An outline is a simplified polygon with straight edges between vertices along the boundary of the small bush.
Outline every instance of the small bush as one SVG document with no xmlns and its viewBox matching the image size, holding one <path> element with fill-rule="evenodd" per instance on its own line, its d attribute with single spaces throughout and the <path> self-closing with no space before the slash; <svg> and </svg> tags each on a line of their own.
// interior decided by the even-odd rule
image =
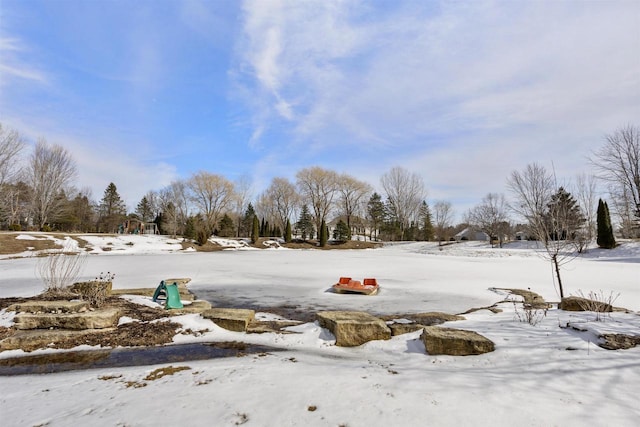
<svg viewBox="0 0 640 427">
<path fill-rule="evenodd" d="M 12 231 L 22 231 L 22 228 L 20 224 L 12 224 L 9 226 L 9 230 Z"/>
<path fill-rule="evenodd" d="M 71 288 L 72 291 L 80 295 L 82 299 L 88 302 L 92 307 L 101 307 L 111 292 L 113 279 L 115 278 L 115 274 L 108 272 L 106 274 L 102 273 L 92 281 L 74 283 L 74 284 Z"/>
<path fill-rule="evenodd" d="M 61 291 L 72 283 L 77 278 L 84 267 L 87 257 L 85 253 L 70 254 L 73 249 L 70 245 L 62 249 L 39 259 L 37 266 L 37 272 L 44 284 L 45 291 L 50 292 Z"/>
<path fill-rule="evenodd" d="M 515 314 L 518 320 L 523 323 L 527 323 L 533 326 L 535 326 L 539 323 L 545 318 L 547 314 L 548 308 L 540 308 L 530 304 L 513 301 L 514 306 Z"/>
</svg>

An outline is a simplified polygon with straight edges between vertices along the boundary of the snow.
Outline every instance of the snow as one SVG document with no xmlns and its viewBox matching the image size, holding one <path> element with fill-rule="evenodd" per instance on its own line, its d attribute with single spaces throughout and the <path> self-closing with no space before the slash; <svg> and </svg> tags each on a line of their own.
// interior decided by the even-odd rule
<svg viewBox="0 0 640 427">
<path fill-rule="evenodd" d="M 427 355 L 417 332 L 349 348 L 335 347 L 335 337 L 315 323 L 304 323 L 286 328 L 291 334 L 250 334 L 228 331 L 193 313 L 171 318 L 196 335 L 177 334 L 174 343 L 239 341 L 269 346 L 282 350 L 248 356 L 148 366 L 65 372 L 57 374 L 0 377 L 0 412 L 3 426 L 42 425 L 167 425 L 336 426 L 418 425 L 567 426 L 598 425 L 635 426 L 640 415 L 636 399 L 640 390 L 640 349 L 609 351 L 596 346 L 598 335 L 610 332 L 640 335 L 640 242 L 626 242 L 611 252 L 594 248 L 565 266 L 562 274 L 566 294 L 601 290 L 602 295 L 619 294 L 614 305 L 627 308 L 631 313 L 612 313 L 595 323 L 593 313 L 571 313 L 550 309 L 536 326 L 518 320 L 518 305 L 508 301 L 499 304 L 500 313 L 481 310 L 465 315 L 466 320 L 448 323 L 444 326 L 476 331 L 494 341 L 497 349 L 486 355 L 461 357 Z M 508 299 L 520 300 L 500 289 L 507 288 L 530 289 L 550 301 L 559 300 L 549 263 L 537 255 L 540 249 L 524 241 L 493 249 L 483 243 L 469 242 L 441 247 L 431 243 L 404 243 L 373 250 L 248 250 L 241 243 L 226 251 L 203 253 L 182 250 L 179 241 L 158 236 L 81 236 L 91 247 L 83 275 L 89 279 L 106 270 L 116 273 L 114 288 L 155 287 L 163 278 L 190 277 L 191 292 L 220 306 L 256 307 L 258 319 L 283 320 L 266 309 L 284 304 L 304 310 L 362 310 L 377 314 L 394 314 L 403 323 L 403 314 L 438 311 L 455 314 Z M 0 297 L 36 295 L 43 287 L 35 274 L 36 257 L 8 258 L 0 260 Z M 326 291 L 341 276 L 376 277 L 382 288 L 377 296 L 337 295 Z M 170 365 L 191 368 L 153 381 L 144 379 L 153 370 Z M 0 325 L 10 325 L 14 315 L 0 310 Z M 125 296 L 138 304 L 155 304 L 145 297 Z M 0 358 L 16 357 L 21 351 L 0 352 Z M 54 352 L 48 348 L 31 354 Z"/>
</svg>

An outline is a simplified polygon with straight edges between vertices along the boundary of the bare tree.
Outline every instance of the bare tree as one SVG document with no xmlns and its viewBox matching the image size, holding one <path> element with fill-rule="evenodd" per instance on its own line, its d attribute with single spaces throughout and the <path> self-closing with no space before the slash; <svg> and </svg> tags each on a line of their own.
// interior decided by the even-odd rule
<svg viewBox="0 0 640 427">
<path fill-rule="evenodd" d="M 613 190 L 612 198 L 624 196 L 630 203 L 615 203 L 616 208 L 624 210 L 616 212 L 622 217 L 635 217 L 636 234 L 640 228 L 638 224 L 640 220 L 640 127 L 629 125 L 618 129 L 612 134 L 606 136 L 606 143 L 599 151 L 594 154 L 591 160 L 600 171 L 598 177 L 610 183 Z"/>
<path fill-rule="evenodd" d="M 596 225 L 596 213 L 598 201 L 596 194 L 596 177 L 592 175 L 579 174 L 576 179 L 575 194 L 585 220 L 583 228 L 580 232 L 578 240 L 578 251 L 582 252 L 595 237 Z"/>
<path fill-rule="evenodd" d="M 24 140 L 20 134 L 16 131 L 5 127 L 4 128 L 0 122 L 0 189 L 5 183 L 12 182 L 19 169 L 17 166 L 17 160 L 21 152 L 24 148 L 25 144 Z"/>
<path fill-rule="evenodd" d="M 508 219 L 508 208 L 503 194 L 489 193 L 483 198 L 481 203 L 470 210 L 467 214 L 467 222 L 481 231 L 485 232 L 489 236 L 492 246 L 494 238 L 498 238 L 499 246 L 502 247 L 505 235 L 508 231 L 509 226 Z"/>
<path fill-rule="evenodd" d="M 49 221 L 54 219 L 62 203 L 66 201 L 61 199 L 60 195 L 76 176 L 76 165 L 69 152 L 64 148 L 58 145 L 49 146 L 44 139 L 39 139 L 31 156 L 27 171 L 28 181 L 32 190 L 32 197 L 31 208 L 35 222 L 41 230 Z"/>
<path fill-rule="evenodd" d="M 404 231 L 409 227 L 412 220 L 417 218 L 422 201 L 426 199 L 426 192 L 422 178 L 416 173 L 412 173 L 401 167 L 395 167 L 381 177 L 381 184 L 386 193 L 392 212 L 400 226 L 402 235 L 404 236 Z"/>
<path fill-rule="evenodd" d="M 551 262 L 557 280 L 560 297 L 564 299 L 564 292 L 561 277 L 561 267 L 575 258 L 573 235 L 577 221 L 574 209 L 563 195 L 567 194 L 561 186 L 556 194 L 554 190 L 557 186 L 554 176 L 542 166 L 534 163 L 528 165 L 522 173 L 514 170 L 507 182 L 508 187 L 511 191 L 515 200 L 510 206 L 512 210 L 527 221 L 531 231 L 537 240 L 543 243 L 545 250 L 543 256 Z"/>
<path fill-rule="evenodd" d="M 221 214 L 229 208 L 234 198 L 234 184 L 222 176 L 202 171 L 193 175 L 188 182 L 192 200 L 199 209 L 203 216 L 207 233 L 212 233 L 221 216 Z"/>
<path fill-rule="evenodd" d="M 451 222 L 453 218 L 454 214 L 451 203 L 447 201 L 439 201 L 434 204 L 433 209 L 433 222 L 435 230 L 439 244 L 443 241 L 450 237 L 446 235 L 446 230 L 451 226 Z"/>
<path fill-rule="evenodd" d="M 372 191 L 372 187 L 367 183 L 359 180 L 347 174 L 338 175 L 338 187 L 339 197 L 338 204 L 342 214 L 346 217 L 346 223 L 351 233 L 353 230 L 352 218 L 360 212 L 364 212 L 364 206 L 368 199 L 368 198 Z"/>
<path fill-rule="evenodd" d="M 286 178 L 277 177 L 272 179 L 270 186 L 266 189 L 263 195 L 268 201 L 261 198 L 261 202 L 258 210 L 262 211 L 267 209 L 267 203 L 269 206 L 268 208 L 269 214 L 277 218 L 277 224 L 284 233 L 286 226 L 287 220 L 291 221 L 300 202 L 300 198 L 294 185 Z"/>
<path fill-rule="evenodd" d="M 300 170 L 296 175 L 297 184 L 304 203 L 310 204 L 314 212 L 314 221 L 318 235 L 322 227 L 322 223 L 326 221 L 329 214 L 332 209 L 337 190 L 337 174 L 333 171 L 324 169 L 320 167 L 311 167 Z"/>
<path fill-rule="evenodd" d="M 245 211 L 252 198 L 252 185 L 250 177 L 247 175 L 242 175 L 234 182 L 234 188 L 235 192 L 234 203 L 235 212 L 237 219 L 237 237 L 240 237 L 240 233 L 242 229 L 242 219 Z"/>
</svg>

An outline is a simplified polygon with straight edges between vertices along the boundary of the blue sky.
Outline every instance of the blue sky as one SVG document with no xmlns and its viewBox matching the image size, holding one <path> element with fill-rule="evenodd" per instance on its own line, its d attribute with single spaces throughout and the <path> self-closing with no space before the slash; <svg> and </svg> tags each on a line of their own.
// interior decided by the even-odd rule
<svg viewBox="0 0 640 427">
<path fill-rule="evenodd" d="M 358 177 L 379 189 L 379 177 L 394 166 L 401 166 L 424 177 L 429 201 L 450 200 L 460 215 L 489 192 L 506 192 L 505 181 L 510 172 L 534 161 L 554 169 L 563 180 L 591 170 L 586 156 L 603 144 L 604 135 L 623 125 L 640 123 L 640 1 L 332 1 L 206 1 L 0 0 L 0 122 L 21 132 L 33 143 L 40 137 L 69 149 L 79 165 L 78 187 L 92 188 L 94 199 L 100 199 L 106 186 L 113 181 L 131 209 L 144 194 L 203 169 L 233 179 L 250 178 L 256 196 L 277 175 L 295 180 L 296 170 L 316 165 Z"/>
</svg>

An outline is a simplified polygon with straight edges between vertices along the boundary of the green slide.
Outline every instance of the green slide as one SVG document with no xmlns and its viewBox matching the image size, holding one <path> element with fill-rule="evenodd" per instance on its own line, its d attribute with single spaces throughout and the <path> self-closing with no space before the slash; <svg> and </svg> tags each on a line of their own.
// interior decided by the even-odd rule
<svg viewBox="0 0 640 427">
<path fill-rule="evenodd" d="M 162 293 L 165 297 L 165 309 L 172 309 L 183 308 L 183 305 L 181 301 L 177 283 L 167 284 L 162 280 L 160 284 L 156 289 L 153 296 L 153 301 L 156 302 Z"/>
</svg>

